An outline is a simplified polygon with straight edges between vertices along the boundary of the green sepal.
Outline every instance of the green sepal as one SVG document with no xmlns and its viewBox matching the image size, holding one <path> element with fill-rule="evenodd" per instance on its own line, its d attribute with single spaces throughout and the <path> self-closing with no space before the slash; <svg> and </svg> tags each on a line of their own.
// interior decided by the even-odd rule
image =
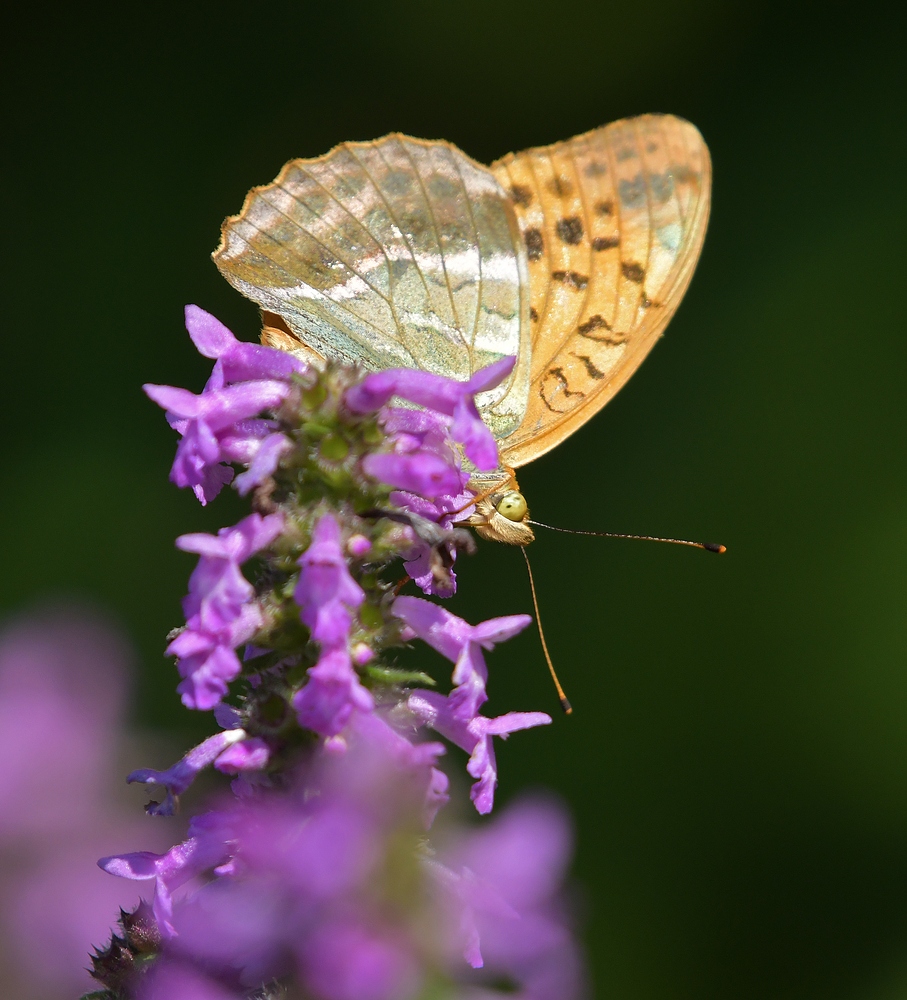
<svg viewBox="0 0 907 1000">
<path fill-rule="evenodd" d="M 365 671 L 366 675 L 379 682 L 387 684 L 402 685 L 415 684 L 434 687 L 437 681 L 422 671 L 412 671 L 376 666 L 366 666 Z"/>
</svg>

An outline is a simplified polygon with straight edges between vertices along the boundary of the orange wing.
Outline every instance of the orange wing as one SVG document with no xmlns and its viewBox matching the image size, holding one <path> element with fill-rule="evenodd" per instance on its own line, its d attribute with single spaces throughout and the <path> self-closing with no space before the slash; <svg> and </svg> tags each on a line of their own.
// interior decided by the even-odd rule
<svg viewBox="0 0 907 1000">
<path fill-rule="evenodd" d="M 685 120 L 666 115 L 648 115 L 619 121 L 564 142 L 508 155 L 490 167 L 512 200 L 528 254 L 532 335 L 531 382 L 527 412 L 518 429 L 499 442 L 503 462 L 513 467 L 524 465 L 548 451 L 592 417 L 624 384 L 662 334 L 689 283 L 703 243 L 710 201 L 710 159 L 699 131 Z"/>
</svg>

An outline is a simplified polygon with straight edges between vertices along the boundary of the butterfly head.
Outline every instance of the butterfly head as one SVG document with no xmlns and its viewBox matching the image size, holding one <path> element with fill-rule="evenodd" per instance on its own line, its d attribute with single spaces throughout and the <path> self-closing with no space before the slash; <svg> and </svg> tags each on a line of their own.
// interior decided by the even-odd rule
<svg viewBox="0 0 907 1000">
<path fill-rule="evenodd" d="M 521 493 L 514 489 L 507 489 L 478 499 L 475 506 L 475 513 L 468 518 L 466 522 L 474 527 L 479 535 L 486 539 L 521 546 L 525 546 L 534 540 L 535 535 L 528 523 L 529 513 L 527 502 Z"/>
</svg>

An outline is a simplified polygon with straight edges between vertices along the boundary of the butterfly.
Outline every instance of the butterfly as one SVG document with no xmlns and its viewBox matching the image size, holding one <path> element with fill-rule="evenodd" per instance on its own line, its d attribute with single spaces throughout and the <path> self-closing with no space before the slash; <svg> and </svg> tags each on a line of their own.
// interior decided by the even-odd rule
<svg viewBox="0 0 907 1000">
<path fill-rule="evenodd" d="M 262 308 L 264 344 L 290 351 L 319 366 L 330 357 L 371 370 L 408 366 L 462 380 L 505 355 L 516 355 L 516 365 L 505 383 L 476 397 L 479 410 L 498 442 L 502 470 L 470 480 L 479 497 L 469 521 L 483 536 L 523 546 L 533 539 L 526 502 L 518 488 L 513 470 L 545 454 L 593 416 L 629 378 L 664 331 L 688 285 L 700 253 L 709 214 L 711 169 L 707 147 L 695 126 L 674 116 L 652 114 L 621 120 L 565 141 L 505 156 L 486 168 L 451 144 L 393 134 L 371 142 L 345 142 L 319 158 L 290 160 L 273 183 L 249 191 L 241 212 L 225 221 L 214 262 L 232 285 Z"/>
</svg>

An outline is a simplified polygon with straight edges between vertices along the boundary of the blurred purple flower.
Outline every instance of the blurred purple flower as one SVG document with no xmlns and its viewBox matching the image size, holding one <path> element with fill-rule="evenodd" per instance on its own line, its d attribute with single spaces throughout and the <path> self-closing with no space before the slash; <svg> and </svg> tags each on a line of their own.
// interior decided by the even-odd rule
<svg viewBox="0 0 907 1000">
<path fill-rule="evenodd" d="M 132 653 L 119 634 L 98 613 L 86 608 L 64 607 L 35 612 L 4 623 L 0 636 L 0 752 L 6 764 L 0 772 L 0 977 L 4 994 L 18 1000 L 79 995 L 92 987 L 84 968 L 90 945 L 107 937 L 119 906 L 132 908 L 139 899 L 134 887 L 107 878 L 92 861 L 115 844 L 146 836 L 156 846 L 172 836 L 167 823 L 150 829 L 114 791 L 122 786 L 116 770 L 121 759 Z"/>
<path fill-rule="evenodd" d="M 223 817 L 217 813 L 208 813 L 190 820 L 189 837 L 163 854 L 143 851 L 101 858 L 97 863 L 103 871 L 126 879 L 142 881 L 155 880 L 153 909 L 158 928 L 165 939 L 175 934 L 171 920 L 173 907 L 172 893 L 176 889 L 196 876 L 224 864 L 230 858 L 229 840 L 224 831 Z"/>
<path fill-rule="evenodd" d="M 491 978 L 505 977 L 518 986 L 518 995 L 529 1000 L 572 1000 L 586 994 L 582 959 L 571 931 L 568 912 L 561 888 L 572 853 L 572 834 L 565 810 L 551 799 L 527 798 L 510 805 L 492 823 L 477 830 L 457 831 L 427 864 L 449 908 L 451 934 L 459 933 L 467 961 Z"/>
<path fill-rule="evenodd" d="M 137 1000 L 241 1000 L 241 994 L 226 989 L 189 965 L 178 961 L 168 961 L 157 965 L 142 984 Z"/>
<path fill-rule="evenodd" d="M 166 938 L 160 968 L 172 968 L 174 989 L 196 976 L 203 997 L 210 981 L 240 993 L 272 979 L 292 975 L 320 1000 L 407 1000 L 441 974 L 466 988 L 486 987 L 486 996 L 499 996 L 488 977 L 508 976 L 533 1000 L 573 1000 L 578 994 L 578 964 L 558 894 L 570 848 L 569 829 L 560 811 L 548 802 L 518 805 L 478 833 L 444 830 L 436 852 L 420 850 L 423 802 L 412 780 L 413 768 L 427 776 L 440 746 L 412 746 L 376 714 L 358 717 L 358 725 L 347 732 L 345 753 L 323 750 L 285 794 L 260 795 L 207 815 L 193 825 L 190 838 L 162 856 L 143 852 L 101 860 L 105 871 L 132 879 L 156 881 L 154 910 Z M 147 996 L 163 1000 L 161 980 L 151 979 Z M 192 880 L 207 873 L 215 878 L 200 885 Z M 469 972 L 484 965 L 483 978 Z"/>
<path fill-rule="evenodd" d="M 304 980 L 315 996 L 338 1000 L 410 1000 L 419 994 L 422 983 L 422 975 L 410 944 L 405 938 L 398 940 L 383 922 L 367 924 L 350 915 L 315 927 L 300 949 L 300 960 L 305 970 Z"/>
</svg>

